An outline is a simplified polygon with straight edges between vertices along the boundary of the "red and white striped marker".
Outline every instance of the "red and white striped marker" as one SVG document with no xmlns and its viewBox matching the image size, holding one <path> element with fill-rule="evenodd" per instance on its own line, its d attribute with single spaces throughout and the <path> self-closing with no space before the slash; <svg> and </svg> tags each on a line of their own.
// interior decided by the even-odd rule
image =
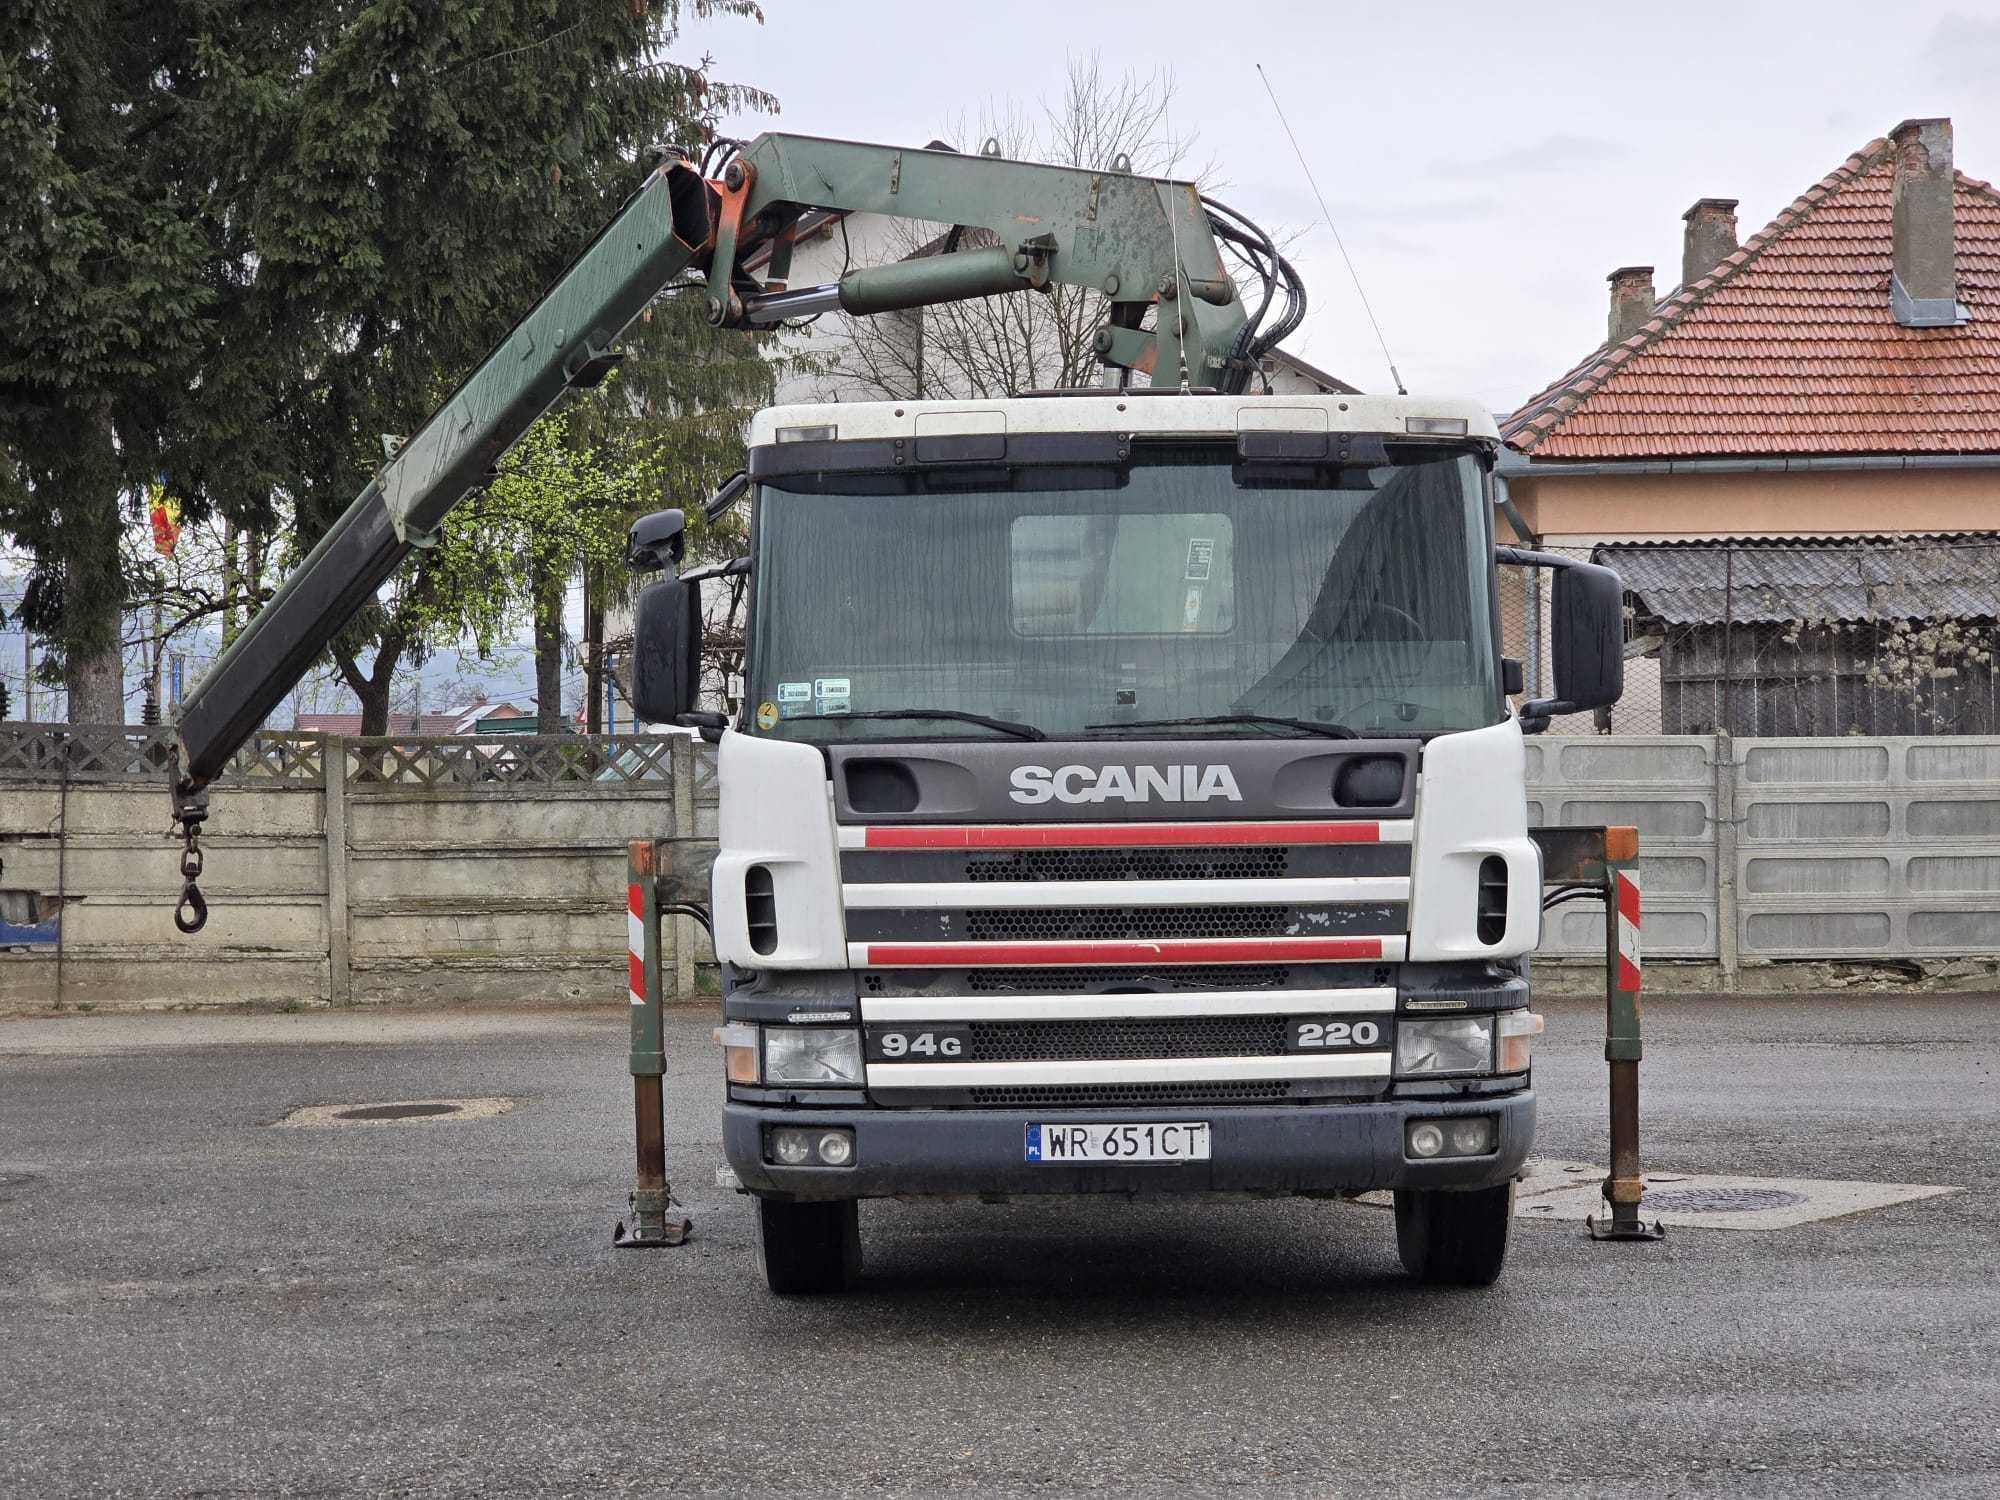
<svg viewBox="0 0 2000 1500">
<path fill-rule="evenodd" d="M 1641 925 L 1641 892 L 1639 876 L 1636 871 L 1620 870 L 1614 872 L 1614 880 L 1618 926 L 1617 988 L 1623 992 L 1640 992 L 1642 976 Z"/>
<path fill-rule="evenodd" d="M 644 1006 L 645 977 L 644 960 L 646 928 L 644 913 L 644 892 L 640 883 L 635 882 L 628 884 L 628 991 L 631 1006 Z"/>
</svg>

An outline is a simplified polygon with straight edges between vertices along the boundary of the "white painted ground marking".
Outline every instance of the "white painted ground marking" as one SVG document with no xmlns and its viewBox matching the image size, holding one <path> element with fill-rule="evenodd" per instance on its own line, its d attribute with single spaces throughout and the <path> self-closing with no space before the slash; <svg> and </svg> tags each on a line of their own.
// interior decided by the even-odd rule
<svg viewBox="0 0 2000 1500">
<path fill-rule="evenodd" d="M 1962 1187 L 1712 1174 L 1688 1174 L 1663 1171 L 1645 1174 L 1647 1190 L 1640 1212 L 1648 1223 L 1658 1220 L 1670 1227 L 1735 1230 L 1783 1229 L 1932 1197 L 1962 1192 Z M 1515 1216 L 1522 1219 L 1576 1221 L 1608 1213 L 1601 1191 L 1605 1165 L 1533 1158 L 1517 1187 Z M 1762 1202 L 1771 1205 L 1727 1210 L 1676 1206 L 1677 1202 L 1693 1204 L 1717 1194 L 1751 1204 Z M 1359 1201 L 1385 1206 L 1393 1202 L 1389 1192 L 1366 1193 Z"/>
</svg>

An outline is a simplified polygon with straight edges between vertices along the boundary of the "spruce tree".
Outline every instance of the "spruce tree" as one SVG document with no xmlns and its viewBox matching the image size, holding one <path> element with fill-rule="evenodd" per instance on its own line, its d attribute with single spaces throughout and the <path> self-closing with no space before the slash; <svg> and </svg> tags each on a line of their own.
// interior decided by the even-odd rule
<svg viewBox="0 0 2000 1500">
<path fill-rule="evenodd" d="M 381 434 L 411 432 L 627 195 L 662 144 L 693 139 L 716 110 L 762 101 L 670 59 L 684 0 L 487 0 L 476 6 L 407 0 L 18 0 L 0 16 L 0 370 L 0 525 L 34 554 L 27 614 L 61 659 L 77 718 L 120 718 L 118 530 L 145 484 L 160 477 L 195 518 L 216 508 L 250 530 L 268 529 L 280 498 L 296 518 L 298 554 L 341 512 L 381 460 Z M 384 729 L 392 671 L 422 639 L 417 623 L 380 604 L 365 609 L 334 652 L 374 731 Z M 762 17 L 751 0 L 685 0 L 695 11 Z"/>
</svg>

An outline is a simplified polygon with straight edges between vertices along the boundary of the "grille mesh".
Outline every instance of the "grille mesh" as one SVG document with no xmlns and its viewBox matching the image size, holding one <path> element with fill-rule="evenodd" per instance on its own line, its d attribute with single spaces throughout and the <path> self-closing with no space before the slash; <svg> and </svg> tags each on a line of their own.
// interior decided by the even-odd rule
<svg viewBox="0 0 2000 1500">
<path fill-rule="evenodd" d="M 1049 1106 L 1054 1107 L 1103 1107 L 1160 1104 L 1217 1104 L 1275 1102 L 1288 1098 L 1293 1084 L 1285 1080 L 1256 1080 L 1250 1081 L 1195 1083 L 1054 1085 L 1029 1085 L 974 1088 L 968 1091 L 973 1107 Z"/>
<path fill-rule="evenodd" d="M 1174 907 L 1110 907 L 974 908 L 965 912 L 966 938 L 976 941 L 1043 940 L 1165 939 L 1193 935 L 1216 938 L 1282 935 L 1299 921 L 1293 908 L 1283 905 L 1216 905 Z"/>
<path fill-rule="evenodd" d="M 987 1022 L 970 1025 L 966 1061 L 1045 1061 L 1262 1056 L 1283 1055 L 1288 1021 L 1284 1017 L 1223 1016 L 1217 1017 Z"/>
<path fill-rule="evenodd" d="M 1144 990 L 1181 991 L 1210 989 L 1235 990 L 1285 987 L 1291 968 L 1281 965 L 1208 965 L 1204 966 L 1118 967 L 1047 967 L 974 969 L 966 974 L 967 989 L 975 993 L 1102 993 L 1137 986 Z M 871 976 L 871 990 L 879 992 L 880 976 Z"/>
<path fill-rule="evenodd" d="M 1290 850 L 1283 847 L 1257 848 L 1169 849 L 1053 849 L 1015 852 L 1001 857 L 975 857 L 967 862 L 964 875 L 971 882 L 1026 882 L 1096 880 L 1188 880 L 1278 878 L 1285 876 L 1290 864 Z"/>
</svg>

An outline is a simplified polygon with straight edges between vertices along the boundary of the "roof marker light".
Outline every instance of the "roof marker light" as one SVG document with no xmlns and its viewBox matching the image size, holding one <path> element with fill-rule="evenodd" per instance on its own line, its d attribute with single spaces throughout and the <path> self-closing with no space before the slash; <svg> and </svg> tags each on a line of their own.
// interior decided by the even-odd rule
<svg viewBox="0 0 2000 1500">
<path fill-rule="evenodd" d="M 813 441 L 832 441 L 837 439 L 838 433 L 837 425 L 818 425 L 781 427 L 776 430 L 775 441 L 779 443 Z"/>
<path fill-rule="evenodd" d="M 1427 417 L 1409 416 L 1405 424 L 1407 433 L 1425 435 L 1450 435 L 1463 436 L 1469 434 L 1469 424 L 1467 418 Z"/>
</svg>

